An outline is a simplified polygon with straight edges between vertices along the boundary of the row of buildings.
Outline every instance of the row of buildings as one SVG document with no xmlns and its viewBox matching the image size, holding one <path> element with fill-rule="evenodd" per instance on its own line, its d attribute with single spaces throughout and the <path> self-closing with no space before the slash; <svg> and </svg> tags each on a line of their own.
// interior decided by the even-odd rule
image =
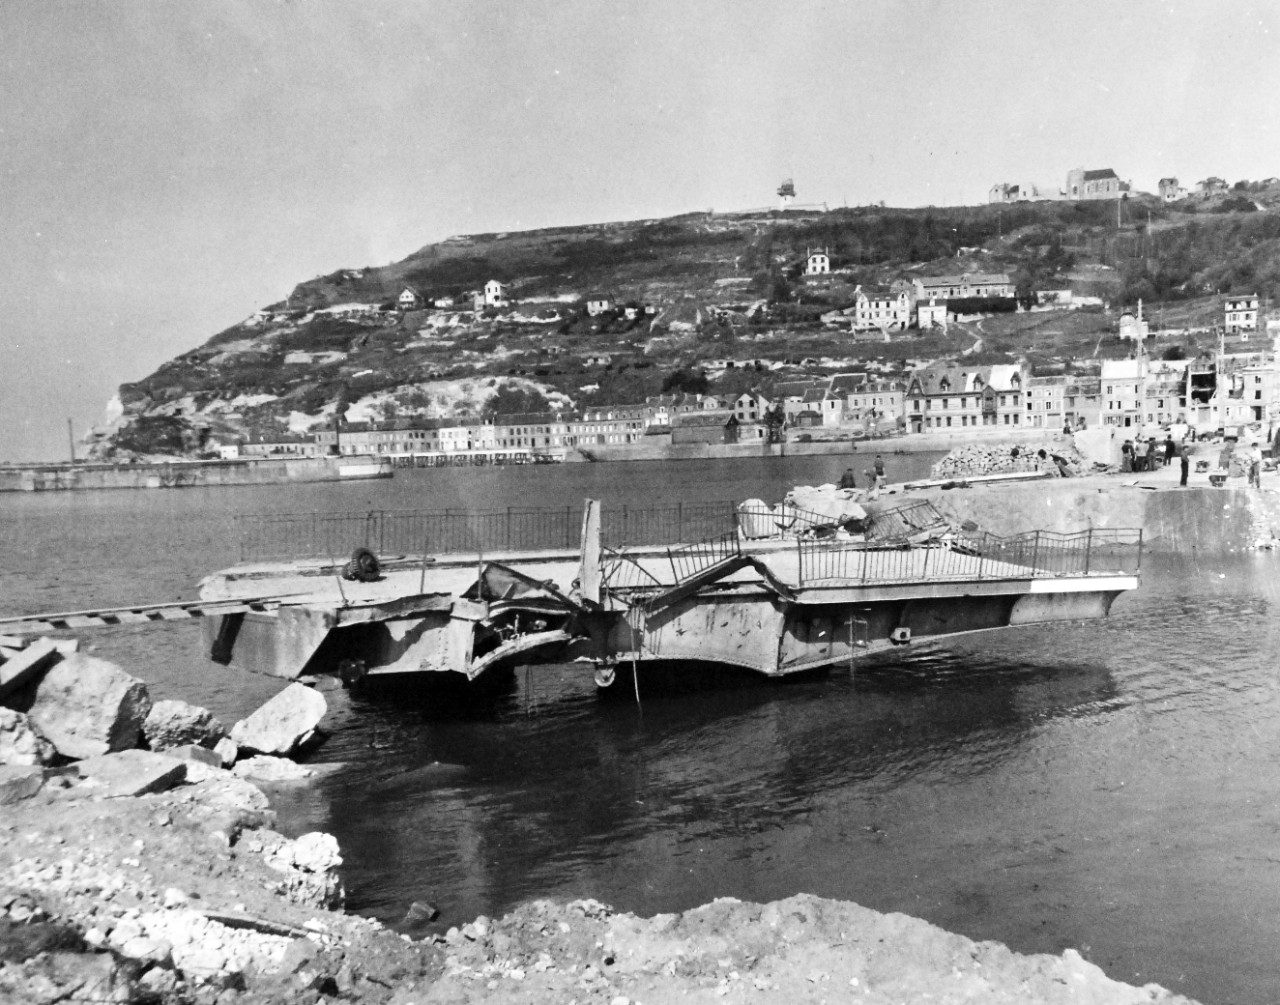
<svg viewBox="0 0 1280 1005">
<path fill-rule="evenodd" d="M 779 384 L 768 396 L 752 391 L 729 398 L 712 394 L 655 395 L 640 403 L 603 406 L 568 415 L 548 413 L 498 416 L 492 419 L 405 418 L 381 423 L 355 423 L 303 435 L 225 445 L 222 456 L 310 456 L 338 454 L 446 459 L 480 455 L 498 459 L 557 457 L 574 448 L 668 442 L 672 444 L 770 442 L 788 429 L 796 433 L 819 429 L 865 434 L 896 432 L 1008 431 L 1017 428 L 1072 429 L 1105 426 L 1133 429 L 1184 423 L 1201 430 L 1254 423 L 1271 423 L 1280 417 L 1280 364 L 1271 352 L 1223 354 L 1216 359 L 1153 361 L 1142 357 L 1103 361 L 1097 374 L 1034 375 L 1019 364 L 977 366 L 941 362 L 916 370 L 905 379 L 878 379 L 866 373 L 839 374 L 826 379 Z"/>
</svg>

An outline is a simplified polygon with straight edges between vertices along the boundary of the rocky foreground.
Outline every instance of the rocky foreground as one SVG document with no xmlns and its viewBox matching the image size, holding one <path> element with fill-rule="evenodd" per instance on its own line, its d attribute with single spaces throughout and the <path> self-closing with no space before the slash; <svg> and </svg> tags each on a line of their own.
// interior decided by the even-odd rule
<svg viewBox="0 0 1280 1005">
<path fill-rule="evenodd" d="M 1140 989 L 1113 981 L 1070 949 L 1061 956 L 1021 956 L 996 943 L 977 943 L 902 914 L 882 915 L 857 905 L 801 896 L 764 906 L 724 900 L 678 915 L 638 918 L 590 901 L 525 904 L 500 920 L 481 919 L 446 933 L 397 933 L 372 920 L 342 913 L 338 847 L 328 835 L 310 834 L 291 841 L 270 828 L 275 818 L 260 788 L 219 768 L 212 778 L 141 796 L 116 796 L 72 774 L 51 774 L 36 794 L 3 807 L 0 826 L 0 1001 L 36 1005 L 58 1002 L 267 1003 L 555 1002 L 652 1003 L 673 1001 L 1062 1002 L 1121 1003 L 1188 1001 L 1152 984 Z"/>
<path fill-rule="evenodd" d="M 0 1003 L 154 1003 L 158 1005 L 309 1005 L 316 1002 L 421 1003 L 438 1002 L 658 1003 L 671 1001 L 1064 1002 L 1123 1003 L 1188 1001 L 1153 984 L 1140 989 L 1113 981 L 1071 949 L 1057 956 L 1021 956 L 996 943 L 976 943 L 904 915 L 882 915 L 857 905 L 801 896 L 763 906 L 724 899 L 684 914 L 642 919 L 591 901 L 527 903 L 498 921 L 484 918 L 441 932 L 430 905 L 415 904 L 399 932 L 342 911 L 341 852 L 332 836 L 315 832 L 291 839 L 277 832 L 264 786 L 310 784 L 312 770 L 288 758 L 321 737 L 325 701 L 317 691 L 295 683 L 228 732 L 205 710 L 179 702 L 150 702 L 144 684 L 110 664 L 41 641 L 0 649 Z"/>
</svg>

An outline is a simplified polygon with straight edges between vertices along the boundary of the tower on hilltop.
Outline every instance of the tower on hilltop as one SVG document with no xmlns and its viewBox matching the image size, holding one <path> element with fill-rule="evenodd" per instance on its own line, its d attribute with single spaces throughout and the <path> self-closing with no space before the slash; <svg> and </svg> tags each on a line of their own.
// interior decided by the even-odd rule
<svg viewBox="0 0 1280 1005">
<path fill-rule="evenodd" d="M 784 211 L 791 207 L 794 203 L 796 194 L 793 180 L 789 178 L 782 182 L 777 191 L 780 200 L 779 209 Z"/>
</svg>

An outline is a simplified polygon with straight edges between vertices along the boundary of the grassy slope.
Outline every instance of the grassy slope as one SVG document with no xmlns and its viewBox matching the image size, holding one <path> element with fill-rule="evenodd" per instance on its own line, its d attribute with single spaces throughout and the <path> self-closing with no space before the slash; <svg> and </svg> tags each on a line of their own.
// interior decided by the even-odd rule
<svg viewBox="0 0 1280 1005">
<path fill-rule="evenodd" d="M 1010 272 L 1023 289 L 1068 285 L 1120 305 L 1143 299 L 1147 317 L 1169 328 L 1210 325 L 1217 317 L 1216 291 L 1249 289 L 1271 298 L 1280 294 L 1280 212 L 1216 213 L 1212 203 L 1170 208 L 1141 197 L 1125 204 L 1117 227 L 1115 203 L 1063 203 L 900 210 L 865 207 L 815 214 L 685 217 L 453 239 L 423 248 L 399 263 L 352 273 L 345 270 L 301 284 L 278 309 L 299 312 L 346 302 L 386 303 L 407 284 L 431 295 L 475 289 L 491 278 L 503 280 L 516 300 L 595 291 L 663 306 L 659 322 L 704 318 L 697 332 L 649 332 L 645 324 L 595 321 L 570 313 L 557 325 L 521 325 L 490 321 L 420 336 L 429 314 L 344 320 L 321 315 L 264 327 L 234 326 L 121 391 L 131 414 L 153 417 L 146 439 L 192 432 L 191 408 L 170 416 L 179 401 L 198 410 L 237 395 L 272 395 L 273 401 L 241 407 L 224 419 L 201 417 L 207 427 L 271 431 L 292 410 L 314 414 L 336 402 L 432 382 L 521 377 L 567 394 L 580 405 L 639 399 L 660 389 L 666 374 L 714 358 L 789 360 L 786 371 L 730 370 L 715 386 L 727 392 L 821 369 L 800 361 L 833 356 L 843 367 L 876 360 L 893 367 L 961 353 L 977 363 L 1025 358 L 1037 365 L 1125 355 L 1130 349 L 1114 337 L 1116 314 L 1095 312 L 1001 315 L 945 332 L 855 342 L 815 320 L 824 310 L 849 305 L 855 284 L 962 271 Z M 829 285 L 804 283 L 797 275 L 808 249 L 822 247 L 850 274 Z M 288 352 L 344 352 L 329 363 L 285 364 Z M 765 297 L 776 299 L 766 315 L 748 318 L 745 308 Z M 732 311 L 725 324 L 707 320 L 710 305 Z M 587 365 L 587 355 L 614 354 L 610 366 Z M 1208 348 L 1213 339 L 1177 338 L 1191 349 Z M 1255 194 L 1260 201 L 1280 205 L 1280 190 Z M 409 409 L 431 398 L 402 396 Z"/>
</svg>

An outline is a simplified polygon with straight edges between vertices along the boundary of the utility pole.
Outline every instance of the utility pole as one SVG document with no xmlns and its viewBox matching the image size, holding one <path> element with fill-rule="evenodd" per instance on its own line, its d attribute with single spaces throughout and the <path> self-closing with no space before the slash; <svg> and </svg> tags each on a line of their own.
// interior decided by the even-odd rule
<svg viewBox="0 0 1280 1005">
<path fill-rule="evenodd" d="M 70 462 L 73 466 L 76 462 L 75 442 L 73 430 L 73 420 L 68 417 L 67 422 L 68 439 L 69 445 Z"/>
<path fill-rule="evenodd" d="M 1217 330 L 1218 334 L 1218 348 L 1215 363 L 1215 388 L 1214 392 L 1216 405 L 1215 412 L 1216 423 L 1214 428 L 1221 428 L 1225 434 L 1225 426 L 1223 420 L 1223 360 L 1225 340 L 1225 328 L 1220 326 Z"/>
</svg>

